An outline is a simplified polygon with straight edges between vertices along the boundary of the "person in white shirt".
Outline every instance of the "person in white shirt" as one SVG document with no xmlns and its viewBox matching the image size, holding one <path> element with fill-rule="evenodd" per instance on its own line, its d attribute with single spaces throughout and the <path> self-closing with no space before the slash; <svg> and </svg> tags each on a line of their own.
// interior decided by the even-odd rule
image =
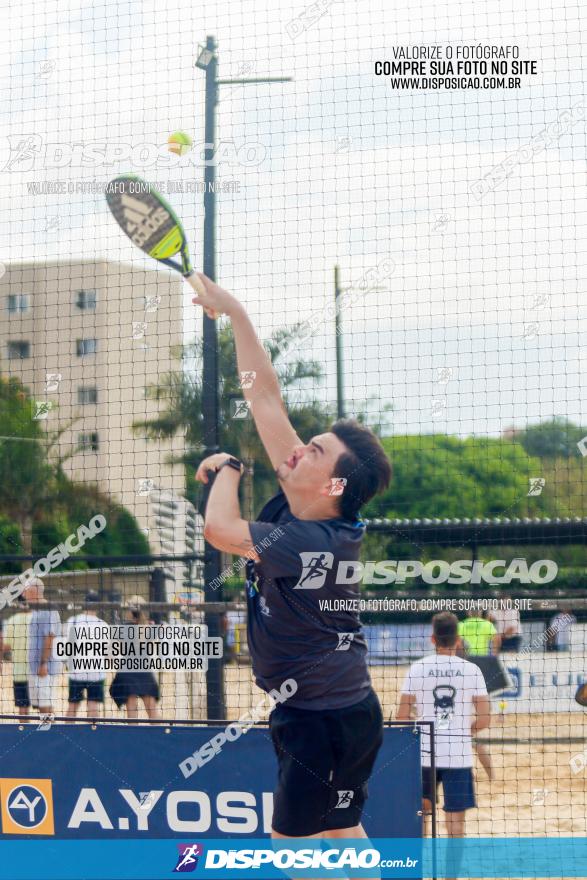
<svg viewBox="0 0 587 880">
<path fill-rule="evenodd" d="M 104 684 L 107 672 L 98 670 L 74 670 L 70 659 L 68 663 L 69 687 L 67 717 L 75 717 L 81 702 L 87 695 L 87 714 L 89 718 L 96 718 L 101 712 L 101 708 L 104 703 Z M 108 625 L 97 616 L 91 607 L 100 600 L 97 592 L 89 591 L 85 599 L 85 607 L 83 612 L 70 618 L 65 625 L 65 632 L 75 642 L 74 628 L 78 630 L 78 636 L 83 631 L 90 638 L 95 637 L 97 641 L 102 641 L 103 628 Z"/>
<path fill-rule="evenodd" d="M 475 664 L 455 655 L 459 646 L 458 618 L 448 611 L 434 615 L 432 641 L 437 651 L 412 664 L 406 676 L 401 695 L 397 719 L 430 721 L 434 722 L 436 780 L 432 778 L 429 734 L 424 730 L 422 736 L 423 806 L 425 816 L 430 814 L 433 788 L 442 783 L 447 830 L 450 837 L 464 837 L 466 810 L 476 807 L 473 771 L 473 749 L 472 736 L 490 725 L 490 703 L 484 679 L 479 668 Z"/>
<path fill-rule="evenodd" d="M 561 606 L 551 620 L 547 629 L 547 650 L 566 652 L 570 650 L 571 646 L 571 633 L 573 625 L 577 622 L 569 606 Z"/>
</svg>

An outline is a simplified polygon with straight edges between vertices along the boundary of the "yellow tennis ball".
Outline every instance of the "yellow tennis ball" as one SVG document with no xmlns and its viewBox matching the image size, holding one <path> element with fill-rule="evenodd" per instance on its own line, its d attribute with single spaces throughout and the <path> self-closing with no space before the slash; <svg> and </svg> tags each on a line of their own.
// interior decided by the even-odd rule
<svg viewBox="0 0 587 880">
<path fill-rule="evenodd" d="M 503 700 L 502 699 L 499 703 L 499 707 L 500 711 L 504 711 L 507 706 L 507 701 Z"/>
<path fill-rule="evenodd" d="M 182 156 L 188 152 L 193 147 L 193 142 L 190 136 L 186 133 L 182 131 L 176 131 L 169 135 L 168 140 L 168 150 L 174 154 Z"/>
</svg>

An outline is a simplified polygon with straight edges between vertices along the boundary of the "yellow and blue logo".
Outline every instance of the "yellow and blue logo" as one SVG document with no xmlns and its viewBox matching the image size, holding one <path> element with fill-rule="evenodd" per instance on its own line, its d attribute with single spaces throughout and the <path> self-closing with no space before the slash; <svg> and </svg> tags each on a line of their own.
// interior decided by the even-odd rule
<svg viewBox="0 0 587 880">
<path fill-rule="evenodd" d="M 0 778 L 0 807 L 2 830 L 3 834 L 27 834 L 54 835 L 54 821 L 52 787 L 52 780 L 46 779 Z"/>
</svg>

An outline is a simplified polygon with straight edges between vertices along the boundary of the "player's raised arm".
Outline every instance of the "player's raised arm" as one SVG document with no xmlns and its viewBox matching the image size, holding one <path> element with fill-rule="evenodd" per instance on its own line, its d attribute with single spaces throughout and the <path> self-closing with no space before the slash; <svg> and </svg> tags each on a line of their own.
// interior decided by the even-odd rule
<svg viewBox="0 0 587 880">
<path fill-rule="evenodd" d="M 258 557 L 254 549 L 249 524 L 242 518 L 238 498 L 238 488 L 243 469 L 242 463 L 228 454 L 221 452 L 209 456 L 200 463 L 195 478 L 202 483 L 209 483 L 210 474 L 216 474 L 206 505 L 204 525 L 204 537 L 217 549 L 236 555 L 245 556 L 258 562 Z"/>
<path fill-rule="evenodd" d="M 268 354 L 258 338 L 254 327 L 243 305 L 233 296 L 201 273 L 187 279 L 198 295 L 192 301 L 202 306 L 210 317 L 215 317 L 219 314 L 227 314 L 231 320 L 235 339 L 238 367 L 241 377 L 246 374 L 251 378 L 243 384 L 243 395 L 250 404 L 252 414 L 261 439 L 274 468 L 278 466 L 291 455 L 294 448 L 302 443 L 290 422 L 283 400 L 277 376 Z"/>
</svg>

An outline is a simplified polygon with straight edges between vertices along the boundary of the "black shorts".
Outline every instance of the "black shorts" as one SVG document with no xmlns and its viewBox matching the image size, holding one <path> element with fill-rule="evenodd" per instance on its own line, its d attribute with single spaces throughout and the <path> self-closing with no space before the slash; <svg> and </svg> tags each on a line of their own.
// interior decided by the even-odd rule
<svg viewBox="0 0 587 880">
<path fill-rule="evenodd" d="M 126 705 L 129 696 L 144 697 L 149 696 L 158 701 L 160 698 L 159 686 L 152 672 L 117 672 L 110 686 L 109 691 L 112 698 L 119 708 Z"/>
<path fill-rule="evenodd" d="M 73 703 L 80 703 L 84 698 L 84 691 L 87 691 L 87 701 L 94 702 L 104 703 L 104 681 L 98 681 L 88 682 L 69 679 L 69 689 L 68 702 Z"/>
<path fill-rule="evenodd" d="M 368 795 L 367 783 L 383 738 L 383 721 L 381 708 L 376 694 L 372 691 L 365 699 L 348 708 L 318 711 L 297 709 L 281 703 L 273 711 L 269 719 L 271 735 L 279 765 L 277 789 L 275 793 L 272 827 L 278 833 L 293 837 L 304 837 L 327 830 L 348 828 L 360 824 L 364 803 Z"/>
<path fill-rule="evenodd" d="M 474 783 L 472 767 L 464 768 L 436 768 L 436 788 L 442 781 L 444 798 L 444 804 L 443 808 L 445 812 L 459 812 L 476 807 Z M 422 767 L 423 799 L 432 800 L 432 772 L 430 767 Z"/>
<path fill-rule="evenodd" d="M 16 707 L 25 707 L 27 708 L 31 706 L 29 694 L 28 681 L 14 681 L 13 686 L 14 700 Z"/>
<path fill-rule="evenodd" d="M 517 652 L 520 650 L 522 639 L 522 635 L 516 635 L 506 638 L 504 637 L 501 642 L 500 649 L 501 652 Z"/>
</svg>

